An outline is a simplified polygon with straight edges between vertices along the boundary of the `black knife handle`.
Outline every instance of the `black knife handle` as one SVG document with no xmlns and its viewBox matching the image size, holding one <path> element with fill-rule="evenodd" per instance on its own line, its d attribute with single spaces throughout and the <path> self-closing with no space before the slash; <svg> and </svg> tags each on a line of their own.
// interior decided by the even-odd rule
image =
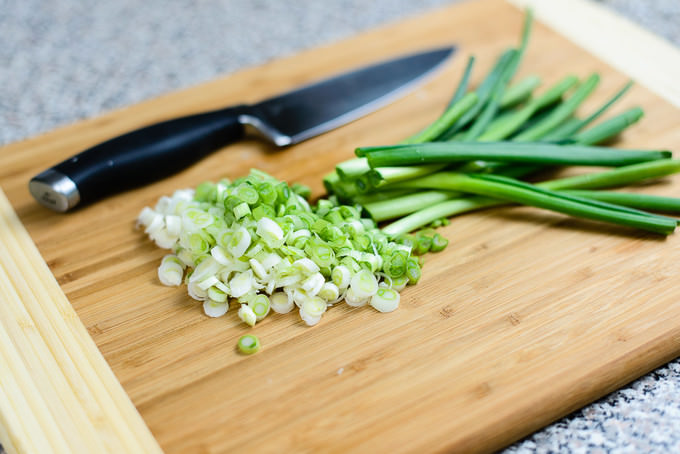
<svg viewBox="0 0 680 454">
<path fill-rule="evenodd" d="M 146 184 L 174 174 L 219 148 L 242 138 L 244 134 L 244 127 L 239 121 L 239 116 L 248 112 L 247 106 L 237 106 L 228 108 L 174 119 L 142 128 L 114 138 L 94 146 L 64 161 L 34 177 L 29 184 L 29 188 L 36 199 L 44 205 L 57 211 L 67 211 L 76 205 L 90 203 L 109 195 Z"/>
</svg>

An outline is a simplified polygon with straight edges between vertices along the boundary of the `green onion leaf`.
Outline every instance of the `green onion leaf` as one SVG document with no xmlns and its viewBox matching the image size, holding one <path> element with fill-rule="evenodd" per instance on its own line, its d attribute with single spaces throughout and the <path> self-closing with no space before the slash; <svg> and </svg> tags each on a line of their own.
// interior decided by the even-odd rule
<svg viewBox="0 0 680 454">
<path fill-rule="evenodd" d="M 367 156 L 369 164 L 374 167 L 453 163 L 478 159 L 511 163 L 525 163 L 549 165 L 580 165 L 603 166 L 620 166 L 672 157 L 670 151 L 620 150 L 608 148 L 577 145 L 560 145 L 545 143 L 503 142 L 435 142 L 420 144 L 357 148 L 357 154 Z"/>
</svg>

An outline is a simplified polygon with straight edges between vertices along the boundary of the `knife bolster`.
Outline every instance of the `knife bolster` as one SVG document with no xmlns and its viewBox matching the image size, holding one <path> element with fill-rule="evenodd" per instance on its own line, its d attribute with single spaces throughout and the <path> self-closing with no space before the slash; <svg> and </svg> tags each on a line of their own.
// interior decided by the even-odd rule
<svg viewBox="0 0 680 454">
<path fill-rule="evenodd" d="M 292 143 L 292 138 L 289 136 L 282 133 L 256 116 L 250 113 L 246 113 L 239 115 L 238 120 L 246 129 L 246 131 L 254 131 L 259 136 L 269 141 L 277 146 L 281 147 L 289 145 Z"/>
</svg>

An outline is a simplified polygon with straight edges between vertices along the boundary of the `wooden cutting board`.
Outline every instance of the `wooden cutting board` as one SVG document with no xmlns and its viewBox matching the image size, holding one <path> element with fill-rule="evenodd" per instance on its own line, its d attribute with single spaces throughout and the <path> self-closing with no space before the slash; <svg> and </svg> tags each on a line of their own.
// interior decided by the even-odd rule
<svg viewBox="0 0 680 454">
<path fill-rule="evenodd" d="M 134 225 L 139 210 L 178 188 L 194 186 L 203 180 L 240 176 L 255 166 L 281 179 L 309 184 L 317 196 L 322 194 L 321 176 L 352 155 L 354 146 L 393 143 L 423 127 L 442 111 L 470 52 L 478 56 L 473 81 L 478 83 L 498 54 L 519 40 L 522 13 L 500 0 L 485 0 L 453 6 L 341 42 L 236 73 L 228 77 L 89 120 L 4 148 L 0 153 L 0 179 L 2 187 L 72 305 L 165 452 L 389 452 L 486 451 L 500 448 L 671 360 L 680 354 L 680 302 L 675 279 L 680 273 L 680 233 L 666 238 L 527 208 L 503 208 L 462 216 L 441 231 L 451 242 L 444 253 L 428 255 L 421 283 L 403 292 L 400 310 L 382 315 L 368 308 L 333 307 L 318 326 L 308 329 L 295 315 L 273 315 L 254 327 L 264 346 L 259 354 L 245 358 L 234 351 L 237 338 L 250 330 L 231 312 L 221 319 L 209 319 L 184 290 L 160 286 L 155 271 L 163 252 L 152 245 Z M 359 121 L 280 152 L 254 140 L 227 147 L 176 176 L 64 216 L 37 206 L 27 191 L 27 181 L 38 171 L 102 140 L 150 122 L 230 104 L 255 101 L 314 79 L 392 55 L 450 43 L 460 44 L 460 54 L 431 81 L 407 97 Z M 597 70 L 603 83 L 583 108 L 589 112 L 625 83 L 628 78 L 542 24 L 537 24 L 519 75 L 539 74 L 546 86 L 570 72 L 582 77 Z M 635 86 L 611 114 L 638 104 L 646 110 L 645 119 L 625 133 L 619 146 L 680 150 L 680 110 L 640 86 Z M 679 195 L 680 176 L 636 189 L 654 194 Z"/>
</svg>

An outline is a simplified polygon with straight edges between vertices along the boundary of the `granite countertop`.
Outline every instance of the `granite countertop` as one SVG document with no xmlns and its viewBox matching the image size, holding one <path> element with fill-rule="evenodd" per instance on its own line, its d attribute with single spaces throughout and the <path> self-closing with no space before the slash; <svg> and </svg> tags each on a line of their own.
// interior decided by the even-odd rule
<svg viewBox="0 0 680 454">
<path fill-rule="evenodd" d="M 452 0 L 333 0 L 329 1 L 299 0 L 294 2 L 279 0 L 214 0 L 210 2 L 150 0 L 119 0 L 110 2 L 55 0 L 0 0 L 0 29 L 3 33 L 0 54 L 0 145 L 23 139 L 84 118 L 221 76 L 239 69 L 347 37 L 366 29 L 448 4 Z M 680 452 L 680 359 L 669 364 L 511 446 L 506 452 Z M 599 0 L 604 4 L 680 46 L 680 3 L 676 0 Z"/>
</svg>

